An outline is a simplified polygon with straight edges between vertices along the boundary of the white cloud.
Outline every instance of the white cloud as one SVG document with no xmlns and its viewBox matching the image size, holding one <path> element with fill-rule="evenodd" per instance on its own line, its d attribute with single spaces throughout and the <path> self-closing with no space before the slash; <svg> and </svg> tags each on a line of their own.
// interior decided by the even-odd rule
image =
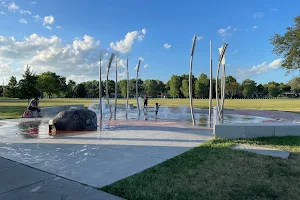
<svg viewBox="0 0 300 200">
<path fill-rule="evenodd" d="M 63 27 L 61 26 L 56 26 L 57 29 L 63 29 Z"/>
<path fill-rule="evenodd" d="M 146 64 L 144 66 L 145 69 L 149 67 L 148 66 L 150 65 Z"/>
<path fill-rule="evenodd" d="M 164 43 L 164 48 L 168 49 L 172 46 L 171 45 L 166 43 L 165 45 Z"/>
<path fill-rule="evenodd" d="M 140 59 L 143 63 L 144 59 L 143 57 L 139 57 L 139 61 Z"/>
<path fill-rule="evenodd" d="M 19 22 L 22 23 L 27 24 L 27 21 L 24 19 L 20 19 Z"/>
<path fill-rule="evenodd" d="M 232 34 L 228 31 L 230 31 L 232 27 L 230 26 L 226 27 L 228 28 L 223 28 L 218 30 L 218 33 L 223 37 L 228 36 L 226 35 L 230 35 Z"/>
<path fill-rule="evenodd" d="M 26 37 L 22 40 L 18 41 L 13 37 L 8 37 L 0 36 L 0 64 L 10 63 L 6 65 L 6 71 L 8 75 L 20 76 L 23 71 L 23 67 L 15 69 L 15 66 L 24 66 L 28 63 L 37 74 L 46 71 L 52 71 L 64 76 L 69 77 L 72 75 L 77 76 L 85 75 L 93 79 L 97 78 L 98 67 L 99 65 L 100 41 L 98 41 L 92 37 L 86 35 L 82 38 L 75 38 L 71 44 L 63 44 L 61 39 L 56 36 L 46 37 L 42 37 L 36 34 L 33 34 L 28 37 Z M 109 54 L 103 54 L 103 67 L 106 67 L 109 59 Z M 119 63 L 124 62 L 120 59 Z M 121 68 L 122 64 L 120 64 Z"/>
<path fill-rule="evenodd" d="M 32 5 L 36 5 L 38 3 L 36 2 L 31 2 Z"/>
<path fill-rule="evenodd" d="M 52 15 L 50 16 L 45 16 L 44 18 L 43 25 L 49 24 L 53 24 L 54 22 L 55 21 L 53 16 Z"/>
<path fill-rule="evenodd" d="M 5 12 L 1 11 L 0 14 L 1 15 L 7 15 Z"/>
<path fill-rule="evenodd" d="M 135 41 L 135 40 L 139 40 L 139 41 L 143 40 L 143 39 L 147 32 L 145 28 L 140 31 L 136 31 L 128 32 L 123 40 L 118 41 L 114 43 L 115 42 L 111 42 L 110 44 L 110 48 L 118 52 L 122 53 L 126 53 L 130 52 Z"/>
<path fill-rule="evenodd" d="M 264 15 L 263 12 L 256 12 L 258 13 L 254 13 L 253 16 L 253 17 L 257 19 L 261 19 Z"/>
<path fill-rule="evenodd" d="M 14 12 L 15 12 L 15 11 L 20 9 L 18 5 L 16 5 L 13 1 L 12 3 L 8 5 L 8 10 Z"/>
<path fill-rule="evenodd" d="M 270 11 L 275 12 L 279 11 L 278 10 L 277 8 L 273 8 L 271 9 L 270 10 Z"/>
<path fill-rule="evenodd" d="M 48 29 L 48 30 L 52 30 L 52 28 L 53 27 L 49 26 L 44 27 Z"/>
<path fill-rule="evenodd" d="M 26 14 L 31 15 L 32 13 L 30 11 L 26 10 L 20 10 L 20 14 Z"/>
<path fill-rule="evenodd" d="M 234 28 L 233 31 L 237 31 L 238 29 L 239 28 Z"/>
<path fill-rule="evenodd" d="M 35 22 L 39 22 L 43 20 L 39 15 L 34 15 L 36 16 L 33 16 Z"/>
<path fill-rule="evenodd" d="M 281 58 L 277 59 L 268 64 L 266 63 L 268 62 L 264 62 L 258 65 L 251 67 L 253 68 L 245 69 L 238 69 L 237 72 L 237 76 L 241 78 L 255 76 L 253 75 L 258 75 L 264 73 L 280 68 L 281 64 L 283 60 L 284 59 Z"/>
<path fill-rule="evenodd" d="M 197 36 L 197 40 L 201 40 L 205 37 L 202 36 Z"/>
<path fill-rule="evenodd" d="M 239 51 L 240 50 L 235 50 L 234 49 L 233 54 L 237 54 Z"/>
<path fill-rule="evenodd" d="M 257 29 L 259 27 L 255 25 L 254 27 L 253 25 L 253 29 Z"/>
</svg>

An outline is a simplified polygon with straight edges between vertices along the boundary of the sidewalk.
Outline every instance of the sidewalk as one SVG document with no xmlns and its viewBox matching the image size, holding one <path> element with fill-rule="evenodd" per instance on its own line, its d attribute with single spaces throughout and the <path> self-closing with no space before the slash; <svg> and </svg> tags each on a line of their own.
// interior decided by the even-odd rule
<svg viewBox="0 0 300 200">
<path fill-rule="evenodd" d="M 121 200 L 121 198 L 117 197 L 93 188 L 88 186 L 85 186 L 79 183 L 66 179 L 29 167 L 19 163 L 12 161 L 0 157 L 0 200 L 41 200 L 39 199 L 48 200 L 80 200 L 84 199 L 89 200 Z"/>
</svg>

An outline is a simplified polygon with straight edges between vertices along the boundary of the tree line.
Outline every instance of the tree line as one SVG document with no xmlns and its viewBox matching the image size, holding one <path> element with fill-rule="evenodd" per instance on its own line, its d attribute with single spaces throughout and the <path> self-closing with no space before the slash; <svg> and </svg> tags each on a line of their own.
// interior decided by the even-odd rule
<svg viewBox="0 0 300 200">
<path fill-rule="evenodd" d="M 34 74 L 28 66 L 20 81 L 17 81 L 15 76 L 11 77 L 8 84 L 4 88 L 4 96 L 12 98 L 29 99 L 35 97 L 45 97 L 52 98 L 52 96 L 70 98 L 99 98 L 99 81 L 96 80 L 84 82 L 78 84 L 72 80 L 66 81 L 66 77 L 60 76 L 53 72 L 45 72 L 39 75 Z M 227 76 L 226 79 L 226 89 L 225 87 L 226 98 L 254 98 L 277 97 L 285 93 L 289 93 L 293 92 L 294 96 L 298 96 L 300 89 L 300 77 L 293 78 L 286 84 L 273 81 L 266 84 L 257 84 L 254 80 L 246 79 L 240 83 L 232 76 Z M 189 77 L 186 73 L 180 76 L 176 75 L 172 75 L 169 81 L 165 84 L 163 81 L 150 79 L 144 80 L 138 79 L 139 94 L 142 96 L 146 95 L 153 98 L 158 97 L 187 98 L 189 97 Z M 208 98 L 209 96 L 210 81 L 208 76 L 202 73 L 199 77 L 192 77 L 193 87 L 193 98 Z M 118 83 L 118 97 L 125 98 L 127 91 L 127 80 L 120 80 Z M 129 79 L 129 97 L 135 97 L 136 93 L 136 79 Z M 110 79 L 108 82 L 108 91 L 110 97 L 114 97 L 115 81 Z M 106 96 L 106 81 L 102 81 L 102 96 Z M 216 80 L 213 78 L 213 98 L 215 98 L 215 88 Z M 3 95 L 3 87 L 1 86 L 0 92 L 0 95 Z M 221 84 L 219 80 L 217 84 Z"/>
</svg>

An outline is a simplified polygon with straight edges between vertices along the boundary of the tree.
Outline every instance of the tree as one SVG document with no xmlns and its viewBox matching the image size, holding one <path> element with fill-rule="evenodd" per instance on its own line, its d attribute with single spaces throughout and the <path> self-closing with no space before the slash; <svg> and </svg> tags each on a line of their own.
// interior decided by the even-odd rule
<svg viewBox="0 0 300 200">
<path fill-rule="evenodd" d="M 75 88 L 75 96 L 81 98 L 85 98 L 87 94 L 87 92 L 84 84 L 82 83 L 78 84 Z"/>
<path fill-rule="evenodd" d="M 162 81 L 158 80 L 156 80 L 157 84 L 157 89 L 158 95 L 160 92 L 162 98 L 163 94 L 166 90 L 165 85 Z"/>
<path fill-rule="evenodd" d="M 65 91 L 66 81 L 67 80 L 63 77 L 60 77 L 60 76 L 53 72 L 48 71 L 41 74 L 38 78 L 38 84 L 39 88 L 49 96 L 49 98 L 51 98 L 53 93 L 54 94 L 58 95 L 62 92 Z"/>
<path fill-rule="evenodd" d="M 148 79 L 143 82 L 143 86 L 145 94 L 147 94 L 147 95 L 152 97 L 156 97 L 158 92 L 157 82 L 156 80 Z"/>
<path fill-rule="evenodd" d="M 31 98 L 40 96 L 41 92 L 38 89 L 37 84 L 38 76 L 35 75 L 31 70 L 29 66 L 28 65 L 23 75 L 21 76 L 24 78 L 19 81 L 20 94 L 20 98 L 23 99 L 28 99 L 28 103 L 30 98 Z"/>
<path fill-rule="evenodd" d="M 89 98 L 98 98 L 99 96 L 99 81 L 94 80 L 92 81 L 83 82 L 83 85 L 84 83 L 86 90 L 88 99 Z"/>
<path fill-rule="evenodd" d="M 180 77 L 176 75 L 172 75 L 172 76 L 169 82 L 169 88 L 170 86 L 169 94 L 174 97 L 178 97 L 180 93 L 181 82 Z"/>
<path fill-rule="evenodd" d="M 73 80 L 69 80 L 66 86 L 65 96 L 68 98 L 76 97 L 75 96 L 75 90 L 76 84 Z"/>
<path fill-rule="evenodd" d="M 298 69 L 300 68 L 300 38 L 300 16 L 298 16 L 294 18 L 294 22 L 295 22 L 294 26 L 290 27 L 287 28 L 287 32 L 282 36 L 277 33 L 272 37 L 270 38 L 271 42 L 274 46 L 273 52 L 278 55 L 283 55 L 283 61 L 281 65 L 284 68 L 289 72 L 293 70 Z"/>
<path fill-rule="evenodd" d="M 231 76 L 227 76 L 225 82 L 226 80 L 225 91 L 226 95 L 230 97 L 232 100 L 233 96 L 234 96 L 238 93 L 240 89 L 240 85 L 239 84 L 235 78 Z"/>
<path fill-rule="evenodd" d="M 248 79 L 247 79 L 243 81 L 242 84 L 242 92 L 244 97 L 248 98 L 252 98 L 254 94 L 254 93 L 256 90 L 256 85 L 255 81 Z"/>
<path fill-rule="evenodd" d="M 291 86 L 291 90 L 296 94 L 297 97 L 300 92 L 300 77 L 296 77 L 292 79 L 288 82 L 288 86 L 289 85 Z"/>
<path fill-rule="evenodd" d="M 268 85 L 266 84 L 264 85 L 260 84 L 256 86 L 256 90 L 259 97 L 260 97 L 264 96 L 268 94 Z"/>
<path fill-rule="evenodd" d="M 115 86 L 115 81 L 113 80 L 108 80 L 108 87 L 109 97 L 110 97 L 112 93 L 114 96 Z M 103 89 L 105 96 L 106 94 L 106 81 L 103 81 Z"/>
<path fill-rule="evenodd" d="M 210 81 L 207 76 L 206 74 L 202 73 L 196 81 L 195 86 L 195 93 L 196 97 L 203 98 L 208 98 L 209 94 L 209 86 L 210 82 L 208 81 Z"/>
<path fill-rule="evenodd" d="M 280 83 L 280 87 L 283 92 L 290 92 L 291 90 L 291 86 L 287 85 L 289 84 Z"/>
<path fill-rule="evenodd" d="M 280 84 L 270 83 L 268 87 L 268 91 L 269 93 L 272 97 L 276 97 L 281 93 L 281 89 L 279 85 Z"/>
<path fill-rule="evenodd" d="M 127 80 L 120 80 L 118 83 L 118 87 L 120 91 L 122 97 L 125 98 L 126 98 L 127 92 Z"/>
<path fill-rule="evenodd" d="M 5 90 L 5 96 L 12 98 L 14 98 L 18 97 L 19 93 L 18 95 L 19 92 L 18 83 L 16 79 L 16 77 L 12 76 L 10 79 L 10 80 Z"/>
<path fill-rule="evenodd" d="M 185 98 L 189 97 L 189 80 L 184 79 L 183 81 L 182 79 L 182 85 L 180 89 L 184 97 L 187 97 Z"/>
</svg>

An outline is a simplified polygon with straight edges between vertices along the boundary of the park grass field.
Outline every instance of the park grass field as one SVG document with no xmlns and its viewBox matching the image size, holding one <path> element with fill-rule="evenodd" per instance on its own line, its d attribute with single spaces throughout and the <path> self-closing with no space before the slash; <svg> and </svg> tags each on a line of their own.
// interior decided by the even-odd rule
<svg viewBox="0 0 300 200">
<path fill-rule="evenodd" d="M 216 139 L 205 143 L 182 154 L 141 172 L 99 189 L 126 199 L 136 200 L 140 199 L 147 200 L 165 200 L 169 199 L 176 200 L 187 199 L 191 200 L 206 199 L 213 199 L 217 200 L 230 199 L 234 199 L 238 200 L 243 199 L 299 199 L 300 193 L 300 144 L 300 137 L 282 137 L 260 138 L 249 140 L 236 140 Z M 264 156 L 237 150 L 230 149 L 235 143 L 252 144 L 291 151 L 291 155 L 289 159 L 276 158 L 268 156 Z"/>
<path fill-rule="evenodd" d="M 300 99 L 225 99 L 225 108 L 234 109 L 240 109 L 263 110 L 275 110 L 296 112 L 300 112 Z M 28 103 L 28 100 L 10 99 L 6 98 L 2 99 L 0 97 L 0 116 L 4 116 L 6 118 L 14 118 L 18 117 L 22 114 Z M 40 99 L 40 106 L 43 107 L 59 105 L 78 104 L 83 104 L 87 107 L 92 103 L 96 103 L 99 101 L 96 99 L 81 99 L 73 98 L 75 99 L 65 98 L 56 98 L 52 99 Z M 155 99 L 149 99 L 148 106 L 153 106 L 154 108 L 155 103 L 159 103 L 162 106 L 174 107 L 179 106 L 189 106 L 189 99 L 169 99 L 157 98 Z M 194 99 L 194 108 L 208 108 L 208 99 Z M 125 104 L 127 100 L 123 99 L 118 99 L 118 104 Z M 136 105 L 136 99 L 130 99 L 129 104 Z M 213 99 L 213 105 L 216 105 L 216 101 Z"/>
</svg>

